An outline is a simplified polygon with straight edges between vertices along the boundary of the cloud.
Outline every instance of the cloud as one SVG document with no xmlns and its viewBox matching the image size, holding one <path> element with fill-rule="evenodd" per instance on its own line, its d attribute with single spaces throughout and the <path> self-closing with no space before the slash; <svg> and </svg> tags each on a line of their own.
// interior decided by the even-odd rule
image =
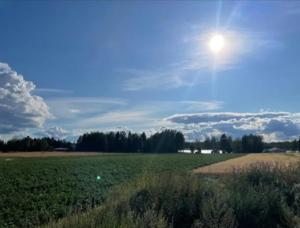
<svg viewBox="0 0 300 228">
<path fill-rule="evenodd" d="M 148 70 L 126 69 L 121 72 L 125 73 L 131 77 L 124 82 L 123 86 L 123 90 L 128 91 L 136 91 L 146 89 L 152 89 L 158 86 L 162 86 L 164 88 L 175 88 L 183 86 L 185 83 L 181 78 L 184 72 L 180 69 L 177 68 L 173 69 L 163 69 L 155 71 Z"/>
<path fill-rule="evenodd" d="M 72 113 L 80 113 L 81 112 L 80 109 L 70 109 L 69 112 Z"/>
<path fill-rule="evenodd" d="M 116 110 L 97 115 L 81 120 L 73 125 L 73 130 L 67 130 L 57 127 L 46 129 L 39 132 L 36 135 L 43 137 L 45 136 L 66 139 L 73 141 L 77 139 L 80 134 L 91 131 L 119 131 L 121 130 L 139 132 L 145 132 L 148 136 L 156 132 L 166 129 L 175 129 L 181 131 L 185 136 L 186 140 L 190 141 L 199 140 L 204 140 L 206 137 L 219 136 L 224 133 L 235 138 L 240 137 L 246 134 L 258 134 L 263 136 L 266 142 L 273 141 L 291 140 L 299 137 L 300 133 L 300 113 L 280 112 L 264 112 L 250 113 L 228 112 L 207 112 L 188 114 L 175 114 L 163 119 L 156 115 L 156 113 L 148 110 L 144 110 L 143 107 L 127 110 Z"/>
<path fill-rule="evenodd" d="M 212 74 L 235 69 L 241 67 L 244 59 L 251 58 L 262 58 L 265 51 L 280 48 L 282 44 L 270 36 L 262 33 L 249 31 L 240 29 L 230 29 L 220 28 L 217 32 L 223 35 L 226 42 L 224 49 L 220 55 L 213 55 L 211 51 L 208 47 L 208 42 L 216 32 L 204 27 L 184 37 L 183 41 L 179 46 L 185 46 L 186 53 L 182 53 L 181 57 L 175 61 L 171 62 L 167 65 L 160 68 L 152 69 L 137 69 L 133 68 L 129 69 L 123 69 L 119 70 L 122 74 L 126 74 L 127 78 L 123 84 L 123 90 L 128 91 L 134 91 L 154 89 L 165 89 L 176 88 L 186 86 L 193 86 L 197 84 L 204 83 L 210 80 Z"/>
<path fill-rule="evenodd" d="M 93 126 L 93 127 L 97 126 L 101 127 L 106 126 L 116 127 L 118 126 L 122 127 L 128 125 L 134 126 L 136 124 L 142 124 L 145 122 L 151 122 L 155 120 L 155 118 L 150 118 L 148 114 L 150 114 L 149 113 L 145 111 L 131 110 L 121 110 L 117 111 L 113 111 L 98 115 L 93 116 L 84 120 L 80 121 L 80 125 L 88 127 Z"/>
<path fill-rule="evenodd" d="M 33 134 L 34 136 L 39 138 L 44 137 L 48 137 L 63 140 L 61 139 L 69 141 L 74 142 L 78 139 L 78 137 L 88 131 L 81 130 L 83 129 L 78 130 L 72 129 L 74 130 L 67 130 L 61 127 L 55 126 L 54 127 L 46 128 L 36 132 Z"/>
<path fill-rule="evenodd" d="M 35 88 L 35 86 L 32 82 L 24 80 L 23 76 L 18 74 L 10 68 L 8 64 L 0 63 L 0 129 L 0 133 L 7 134 L 14 132 L 21 131 L 28 128 L 33 128 L 42 127 L 44 123 L 47 119 L 51 118 L 51 115 L 48 110 L 48 106 L 40 96 L 31 95 Z"/>
<path fill-rule="evenodd" d="M 173 128 L 180 130 L 185 134 L 188 140 L 192 140 L 203 139 L 208 136 L 216 135 L 217 136 L 223 133 L 225 133 L 234 137 L 240 137 L 245 134 L 250 134 L 250 133 L 263 135 L 266 141 L 273 141 L 288 140 L 299 137 L 300 133 L 300 118 L 299 113 L 279 112 L 269 112 L 247 113 L 221 112 L 216 113 L 207 113 L 185 114 L 178 114 L 170 116 L 164 119 L 164 121 L 169 122 Z"/>
<path fill-rule="evenodd" d="M 59 94 L 57 95 L 65 94 L 69 94 L 74 92 L 70 90 L 57 89 L 51 88 L 38 88 L 34 90 L 35 93 L 40 94 Z"/>
<path fill-rule="evenodd" d="M 35 133 L 36 136 L 41 137 L 48 137 L 58 139 L 63 139 L 68 136 L 70 135 L 70 131 L 68 131 L 60 127 L 54 126 L 56 127 L 51 127 Z"/>
<path fill-rule="evenodd" d="M 96 126 L 109 127 L 128 126 L 146 129 L 150 126 L 157 126 L 161 124 L 161 116 L 180 110 L 191 111 L 210 111 L 217 110 L 221 108 L 224 102 L 218 101 L 197 101 L 193 100 L 171 101 L 165 100 L 167 101 L 146 101 L 142 104 L 134 105 L 130 105 L 122 107 L 116 107 L 113 109 L 103 112 L 92 114 L 94 115 L 86 116 L 84 119 L 77 122 L 78 126 L 84 127 Z"/>
<path fill-rule="evenodd" d="M 172 113 L 177 112 L 181 110 L 185 112 L 196 112 L 213 111 L 218 110 L 222 108 L 224 103 L 222 101 L 210 100 L 206 101 L 200 100 L 185 100 L 177 101 L 165 100 L 161 100 L 159 101 L 146 101 L 139 105 L 135 107 L 135 109 L 142 110 L 151 111 L 152 113 L 157 112 L 162 113 L 160 112 Z"/>
<path fill-rule="evenodd" d="M 201 111 L 212 111 L 217 110 L 222 108 L 223 104 L 223 102 L 219 101 L 198 101 L 189 100 L 185 101 L 178 101 L 177 104 L 185 107 L 181 107 L 186 111 L 196 111 L 194 110 Z M 176 103 L 175 101 L 174 103 Z"/>
<path fill-rule="evenodd" d="M 226 112 L 218 112 L 214 113 L 206 113 L 184 114 L 176 114 L 166 118 L 164 119 L 169 121 L 178 123 L 189 124 L 194 123 L 192 124 L 209 123 L 228 122 L 232 123 L 241 122 L 245 123 L 250 120 L 252 120 L 255 118 L 265 119 L 266 118 L 272 118 L 284 116 L 288 115 L 288 113 L 286 112 L 270 112 L 250 113 L 246 113 Z"/>
<path fill-rule="evenodd" d="M 86 117 L 86 115 L 100 113 L 118 107 L 122 107 L 127 105 L 127 100 L 119 98 L 101 97 L 59 97 L 55 98 L 46 99 L 46 103 L 47 103 L 51 111 L 57 119 L 69 119 L 76 118 L 80 115 L 81 116 Z"/>
</svg>

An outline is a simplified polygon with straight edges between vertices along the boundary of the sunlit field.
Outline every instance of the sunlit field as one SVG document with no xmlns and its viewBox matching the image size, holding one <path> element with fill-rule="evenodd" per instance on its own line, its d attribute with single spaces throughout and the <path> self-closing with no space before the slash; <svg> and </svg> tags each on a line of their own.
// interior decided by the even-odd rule
<svg viewBox="0 0 300 228">
<path fill-rule="evenodd" d="M 53 223 L 48 224 L 46 228 L 74 227 L 78 228 L 91 227 L 113 227 L 136 228 L 144 227 L 167 228 L 171 227 L 178 228 L 199 227 L 240 228 L 267 227 L 287 227 L 291 228 L 298 227 L 300 220 L 300 205 L 299 201 L 300 193 L 299 183 L 300 179 L 300 166 L 296 163 L 284 166 L 277 163 L 273 165 L 266 163 L 255 162 L 248 166 L 244 166 L 242 170 L 238 169 L 228 175 L 196 175 L 189 172 L 177 173 L 167 173 L 140 177 L 130 182 L 116 187 L 108 195 L 101 206 L 86 213 L 75 214 Z M 281 160 L 290 155 L 281 154 Z M 241 159 L 248 157 L 244 155 Z M 271 153 L 270 157 L 275 158 Z"/>
<path fill-rule="evenodd" d="M 212 174 L 219 174 L 230 173 L 238 171 L 242 171 L 250 167 L 255 166 L 258 164 L 262 164 L 267 165 L 271 168 L 277 166 L 283 167 L 292 166 L 300 163 L 300 153 L 262 153 L 258 154 L 252 153 L 254 154 L 248 154 L 244 156 L 213 164 L 195 169 L 193 172 L 195 173 Z"/>
<path fill-rule="evenodd" d="M 0 227 L 7 227 L 11 226 L 24 227 L 28 227 L 47 223 L 74 213 L 80 213 L 100 205 L 106 197 L 111 187 L 126 183 L 135 179 L 141 176 L 149 176 L 169 172 L 175 175 L 175 173 L 185 173 L 199 167 L 239 156 L 235 154 L 221 155 L 183 155 L 179 154 L 171 155 L 113 155 L 103 154 L 95 156 L 34 158 L 22 158 L 12 157 L 11 154 L 6 154 L 7 158 L 0 158 L 0 180 L 1 184 L 0 189 Z"/>
</svg>

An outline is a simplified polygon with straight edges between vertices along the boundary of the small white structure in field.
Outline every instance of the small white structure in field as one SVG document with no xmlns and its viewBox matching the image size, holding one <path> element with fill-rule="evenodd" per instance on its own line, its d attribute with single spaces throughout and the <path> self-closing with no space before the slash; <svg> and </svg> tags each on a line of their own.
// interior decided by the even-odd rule
<svg viewBox="0 0 300 228">
<path fill-rule="evenodd" d="M 201 152 L 199 153 L 198 150 L 194 150 L 194 154 L 222 154 L 224 152 L 221 150 L 216 150 L 215 153 L 213 151 L 215 150 L 209 149 L 201 149 Z M 182 153 L 191 153 L 191 150 L 189 149 L 182 149 L 184 150 L 180 150 L 177 152 Z"/>
</svg>

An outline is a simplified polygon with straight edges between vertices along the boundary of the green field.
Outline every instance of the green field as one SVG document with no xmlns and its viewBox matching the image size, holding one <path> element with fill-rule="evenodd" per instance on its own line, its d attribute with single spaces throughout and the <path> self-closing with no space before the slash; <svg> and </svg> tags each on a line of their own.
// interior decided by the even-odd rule
<svg viewBox="0 0 300 228">
<path fill-rule="evenodd" d="M 73 213 L 81 212 L 101 204 L 105 198 L 109 189 L 113 186 L 130 181 L 139 176 L 144 176 L 166 172 L 179 173 L 190 171 L 194 168 L 214 163 L 235 157 L 240 155 L 229 154 L 227 155 L 103 155 L 80 157 L 33 158 L 0 158 L 0 227 L 30 227 L 36 225 L 45 224 L 49 222 Z"/>
</svg>

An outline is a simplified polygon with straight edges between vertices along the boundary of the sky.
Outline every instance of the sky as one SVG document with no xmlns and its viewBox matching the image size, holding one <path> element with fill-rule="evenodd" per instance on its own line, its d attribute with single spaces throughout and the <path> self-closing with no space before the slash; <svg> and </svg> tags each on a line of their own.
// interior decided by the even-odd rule
<svg viewBox="0 0 300 228">
<path fill-rule="evenodd" d="M 181 130 L 188 140 L 199 140 L 224 133 L 236 137 L 251 133 L 263 135 L 266 141 L 291 140 L 300 136 L 300 108 L 298 104 L 300 97 L 299 85 L 300 29 L 300 1 L 219 1 L 60 1 L 0 1 L 0 138 L 5 139 L 30 135 L 34 137 L 46 136 L 74 140 L 82 133 L 92 131 L 128 130 L 150 134 L 166 128 Z M 222 50 L 216 54 L 210 47 L 211 39 L 217 35 L 222 36 L 223 42 Z"/>
</svg>

